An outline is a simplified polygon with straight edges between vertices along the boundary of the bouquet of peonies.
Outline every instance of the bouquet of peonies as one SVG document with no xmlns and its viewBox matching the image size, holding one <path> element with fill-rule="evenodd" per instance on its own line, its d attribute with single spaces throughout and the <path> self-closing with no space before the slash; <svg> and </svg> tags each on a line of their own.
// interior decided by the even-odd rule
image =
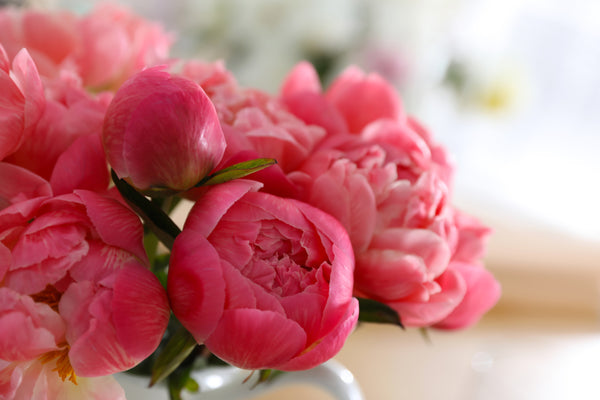
<svg viewBox="0 0 600 400">
<path fill-rule="evenodd" d="M 498 301 L 500 286 L 481 264 L 489 229 L 449 204 L 453 168 L 445 151 L 417 121 L 406 115 L 395 91 L 384 79 L 349 67 L 324 91 L 311 64 L 301 63 L 291 71 L 277 96 L 239 86 L 222 63 L 169 59 L 170 37 L 162 28 L 115 6 L 103 5 L 87 16 L 7 8 L 0 10 L 0 399 L 125 398 L 123 391 L 111 375 L 129 369 L 149 374 L 153 383 L 166 379 L 174 396 L 188 386 L 190 368 L 222 362 L 247 369 L 292 371 L 312 368 L 335 356 L 359 320 L 394 323 L 402 326 L 453 329 L 471 325 Z M 180 202 L 194 202 L 181 230 L 169 216 Z"/>
</svg>

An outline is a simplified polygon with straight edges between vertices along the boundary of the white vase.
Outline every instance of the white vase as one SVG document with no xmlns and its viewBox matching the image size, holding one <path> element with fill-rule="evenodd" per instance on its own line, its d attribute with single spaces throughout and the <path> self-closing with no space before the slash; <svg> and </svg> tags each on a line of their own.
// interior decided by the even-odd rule
<svg viewBox="0 0 600 400">
<path fill-rule="evenodd" d="M 276 377 L 271 381 L 254 386 L 255 378 L 244 382 L 251 372 L 233 367 L 212 367 L 194 372 L 193 377 L 201 387 L 201 392 L 195 393 L 183 391 L 183 398 L 190 400 L 224 400 L 251 399 L 268 392 L 288 385 L 301 384 L 319 387 L 339 400 L 365 400 L 358 384 L 350 371 L 336 361 L 331 360 L 310 370 L 284 373 Z M 122 373 L 115 376 L 125 391 L 128 400 L 169 400 L 167 389 L 164 385 L 158 385 L 149 390 L 147 386 L 150 378 Z"/>
</svg>

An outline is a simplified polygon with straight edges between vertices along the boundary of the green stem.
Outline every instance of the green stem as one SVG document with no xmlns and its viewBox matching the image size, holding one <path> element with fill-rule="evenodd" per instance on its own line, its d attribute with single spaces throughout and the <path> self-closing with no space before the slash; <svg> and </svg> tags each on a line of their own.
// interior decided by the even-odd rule
<svg viewBox="0 0 600 400">
<path fill-rule="evenodd" d="M 159 206 L 148 199 L 140 193 L 128 183 L 124 180 L 119 178 L 113 170 L 111 170 L 112 179 L 124 199 L 137 214 L 141 217 L 144 222 L 155 234 L 158 238 L 167 248 L 171 249 L 175 238 L 181 231 L 177 225 L 172 220 Z"/>
</svg>

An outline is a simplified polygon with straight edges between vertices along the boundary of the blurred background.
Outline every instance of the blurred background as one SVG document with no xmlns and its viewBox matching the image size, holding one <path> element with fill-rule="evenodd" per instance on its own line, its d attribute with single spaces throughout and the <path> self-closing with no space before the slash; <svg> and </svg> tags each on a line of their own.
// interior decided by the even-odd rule
<svg viewBox="0 0 600 400">
<path fill-rule="evenodd" d="M 600 368 L 600 156 L 600 2 L 585 0 L 418 0 L 129 0 L 121 2 L 145 17 L 159 21 L 177 35 L 173 55 L 223 61 L 242 84 L 275 93 L 288 70 L 300 60 L 313 61 L 326 84 L 350 63 L 383 75 L 397 87 L 409 112 L 421 120 L 454 155 L 456 167 L 454 203 L 494 228 L 486 264 L 503 284 L 502 301 L 477 326 L 462 332 L 429 332 L 429 342 L 417 332 L 370 325 L 359 326 L 337 358 L 354 373 L 369 400 L 404 399 L 600 399 L 596 373 Z M 309 388 L 296 388 L 264 398 L 329 399 L 326 395 Z M 94 1 L 46 0 L 37 4 L 46 7 L 66 7 L 78 12 L 90 11 Z"/>
</svg>

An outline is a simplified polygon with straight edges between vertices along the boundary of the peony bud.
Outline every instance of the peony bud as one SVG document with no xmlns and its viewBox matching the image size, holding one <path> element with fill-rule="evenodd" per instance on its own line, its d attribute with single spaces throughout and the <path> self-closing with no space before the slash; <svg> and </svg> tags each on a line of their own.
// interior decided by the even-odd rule
<svg viewBox="0 0 600 400">
<path fill-rule="evenodd" d="M 151 188 L 168 188 L 179 191 L 191 188 L 210 172 L 221 161 L 226 145 L 214 106 L 199 85 L 190 80 L 169 74 L 160 67 L 154 67 L 140 72 L 128 80 L 117 92 L 106 113 L 103 132 L 103 144 L 109 163 L 120 178 L 129 180 L 136 187 L 143 190 Z"/>
</svg>

